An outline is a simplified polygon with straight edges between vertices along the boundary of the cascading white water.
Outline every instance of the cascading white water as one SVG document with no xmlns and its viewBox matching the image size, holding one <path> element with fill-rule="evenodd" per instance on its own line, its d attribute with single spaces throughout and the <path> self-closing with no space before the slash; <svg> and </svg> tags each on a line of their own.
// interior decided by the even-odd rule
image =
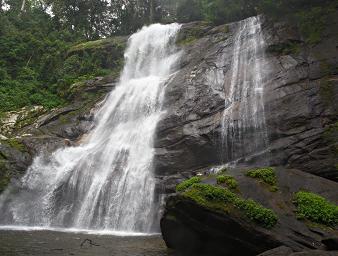
<svg viewBox="0 0 338 256">
<path fill-rule="evenodd" d="M 221 54 L 218 59 L 216 65 L 218 68 L 207 73 L 207 80 L 211 85 L 224 88 L 225 108 L 221 124 L 222 128 L 222 145 L 221 156 L 223 163 L 236 163 L 236 161 L 267 151 L 268 141 L 268 137 L 265 118 L 264 101 L 264 80 L 268 71 L 264 68 L 265 60 L 264 51 L 265 43 L 261 27 L 261 18 L 259 17 L 252 17 L 231 25 L 237 30 L 233 39 L 233 48 L 231 62 L 229 62 L 228 53 Z M 229 64 L 230 68 L 226 73 L 223 69 Z M 265 154 L 265 164 L 268 164 L 267 154 Z"/>
<path fill-rule="evenodd" d="M 255 154 L 259 151 L 263 151 L 267 149 L 268 138 L 266 126 L 264 104 L 264 89 L 263 72 L 262 68 L 264 61 L 264 50 L 265 42 L 262 33 L 260 16 L 249 18 L 238 23 L 238 30 L 235 36 L 231 66 L 231 78 L 225 87 L 226 96 L 225 99 L 225 110 L 223 114 L 222 127 L 222 139 L 227 151 L 227 160 L 234 161 L 242 157 L 246 157 Z"/>
<path fill-rule="evenodd" d="M 175 47 L 175 37 L 181 25 L 175 24 L 165 25 L 155 24 L 143 29 L 131 36 L 125 55 L 126 63 L 118 85 L 110 94 L 102 107 L 95 116 L 96 126 L 81 145 L 58 150 L 48 157 L 40 156 L 36 158 L 24 177 L 19 188 L 11 187 L 4 192 L 0 199 L 0 224 L 5 225 L 16 225 L 48 227 L 61 227 L 85 229 L 110 230 L 133 232 L 150 232 L 157 212 L 154 191 L 155 183 L 152 171 L 153 149 L 153 138 L 156 126 L 163 113 L 161 109 L 164 93 L 164 83 L 169 77 L 180 54 Z"/>
</svg>

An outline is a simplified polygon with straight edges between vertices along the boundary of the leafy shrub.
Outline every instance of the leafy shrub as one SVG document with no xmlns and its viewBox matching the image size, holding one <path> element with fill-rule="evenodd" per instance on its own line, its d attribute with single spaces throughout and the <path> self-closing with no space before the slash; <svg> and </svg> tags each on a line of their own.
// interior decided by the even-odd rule
<svg viewBox="0 0 338 256">
<path fill-rule="evenodd" d="M 193 177 L 189 179 L 184 181 L 176 186 L 176 191 L 179 192 L 183 191 L 190 187 L 192 185 L 196 183 L 198 183 L 202 180 L 200 179 L 202 178 L 194 176 L 196 177 Z"/>
<path fill-rule="evenodd" d="M 277 222 L 278 218 L 276 214 L 270 209 L 264 207 L 258 203 L 250 199 L 246 200 L 241 199 L 237 199 L 235 203 L 236 206 L 243 211 L 244 211 L 246 216 L 251 220 L 267 228 L 272 228 Z"/>
<path fill-rule="evenodd" d="M 192 199 L 197 203 L 203 206 L 219 210 L 220 209 L 226 211 L 228 210 L 229 206 L 233 206 L 242 212 L 246 217 L 260 225 L 267 228 L 272 228 L 276 224 L 278 219 L 276 214 L 270 209 L 264 207 L 258 203 L 250 199 L 248 200 L 241 198 L 227 189 L 207 184 L 196 183 L 191 185 L 189 190 L 185 191 L 183 195 Z"/>
<path fill-rule="evenodd" d="M 224 184 L 224 183 L 231 189 L 236 189 L 238 186 L 238 184 L 234 177 L 227 175 L 220 175 L 215 179 L 217 179 L 217 183 L 220 184 Z"/>
<path fill-rule="evenodd" d="M 294 203 L 296 204 L 297 208 L 296 212 L 299 218 L 305 218 L 316 223 L 318 223 L 330 226 L 334 226 L 338 224 L 338 206 L 330 202 L 324 198 L 319 195 L 310 192 L 300 191 L 295 194 L 295 199 Z"/>
<path fill-rule="evenodd" d="M 250 170 L 247 172 L 247 176 L 261 180 L 267 184 L 272 186 L 276 186 L 277 182 L 276 175 L 274 169 L 274 168 L 269 167 L 267 168 L 262 168 L 251 170 Z"/>
</svg>

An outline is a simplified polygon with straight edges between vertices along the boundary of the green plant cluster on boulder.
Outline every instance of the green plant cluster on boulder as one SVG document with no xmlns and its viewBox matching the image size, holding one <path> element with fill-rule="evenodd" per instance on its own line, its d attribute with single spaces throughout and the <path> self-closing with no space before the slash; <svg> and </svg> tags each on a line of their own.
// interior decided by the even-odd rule
<svg viewBox="0 0 338 256">
<path fill-rule="evenodd" d="M 233 177 L 229 175 L 218 175 L 216 179 L 218 184 L 223 184 L 225 183 L 228 187 L 228 188 L 232 189 L 236 189 L 238 186 L 238 184 L 234 177 Z"/>
<path fill-rule="evenodd" d="M 338 206 L 330 202 L 323 197 L 314 193 L 304 191 L 300 191 L 295 194 L 295 198 L 294 202 L 297 207 L 296 213 L 298 218 L 304 218 L 316 223 L 323 224 L 329 226 L 334 226 L 338 224 Z"/>
<path fill-rule="evenodd" d="M 276 191 L 278 190 L 277 185 L 277 180 L 274 168 L 270 167 L 265 167 L 267 168 L 261 168 L 250 170 L 246 173 L 247 176 L 258 179 L 267 184 L 271 186 L 271 191 Z"/>
<path fill-rule="evenodd" d="M 252 221 L 266 228 L 272 228 L 276 224 L 278 219 L 276 214 L 270 209 L 264 207 L 258 203 L 250 199 L 247 200 L 239 197 L 239 196 L 227 189 L 207 184 L 197 183 L 193 183 L 182 195 L 194 200 L 198 204 L 211 209 L 218 210 L 228 213 L 233 208 L 237 209 Z"/>
<path fill-rule="evenodd" d="M 176 191 L 179 192 L 183 191 L 188 188 L 192 185 L 196 183 L 199 183 L 201 180 L 201 178 L 196 176 L 194 177 L 193 177 L 189 179 L 182 182 L 176 186 Z"/>
</svg>

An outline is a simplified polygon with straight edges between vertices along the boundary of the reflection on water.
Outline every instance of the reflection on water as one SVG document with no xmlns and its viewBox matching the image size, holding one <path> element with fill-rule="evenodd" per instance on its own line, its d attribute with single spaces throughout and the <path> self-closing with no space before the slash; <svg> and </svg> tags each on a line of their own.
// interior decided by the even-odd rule
<svg viewBox="0 0 338 256">
<path fill-rule="evenodd" d="M 32 255 L 37 256 L 60 255 L 91 256 L 166 256 L 174 256 L 167 249 L 160 235 L 148 236 L 134 236 L 128 237 L 105 235 L 99 235 L 79 233 L 69 233 L 50 231 L 29 231 L 7 230 L 0 230 L 0 256 L 11 256 Z"/>
</svg>

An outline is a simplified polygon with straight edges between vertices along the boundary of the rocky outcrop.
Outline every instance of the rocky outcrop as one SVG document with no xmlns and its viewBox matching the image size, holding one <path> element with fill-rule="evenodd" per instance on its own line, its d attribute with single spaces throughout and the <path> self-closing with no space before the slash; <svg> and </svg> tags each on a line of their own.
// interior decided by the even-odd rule
<svg viewBox="0 0 338 256">
<path fill-rule="evenodd" d="M 327 25 L 319 44 L 308 46 L 296 28 L 283 23 L 274 23 L 266 19 L 262 22 L 262 30 L 266 42 L 264 71 L 264 94 L 265 116 L 270 150 L 250 155 L 243 159 L 236 159 L 240 162 L 259 165 L 268 158 L 271 165 L 284 165 L 334 180 L 338 177 L 337 163 L 337 136 L 338 106 L 335 100 L 338 94 L 338 65 L 336 43 L 337 25 L 338 15 L 334 15 Z M 218 163 L 230 161 L 234 159 L 225 159 L 221 152 L 222 120 L 225 104 L 225 92 L 229 89 L 217 81 L 217 77 L 229 82 L 235 34 L 238 27 L 237 23 L 215 27 L 203 23 L 184 24 L 178 38 L 178 44 L 183 50 L 180 67 L 175 75 L 167 84 L 165 103 L 166 114 L 157 129 L 155 167 L 157 175 L 167 181 L 169 177 L 186 176 L 184 172 L 189 172 Z M 250 148 L 250 140 L 241 143 Z M 223 62 L 219 61 L 219 55 L 225 56 Z"/>
<path fill-rule="evenodd" d="M 337 229 L 322 226 L 297 218 L 296 208 L 293 202 L 294 194 L 300 190 L 307 190 L 321 195 L 337 204 L 338 189 L 336 183 L 295 169 L 276 168 L 277 185 L 278 191 L 271 191 L 265 183 L 247 176 L 245 169 L 230 169 L 225 173 L 234 177 L 238 183 L 238 187 L 235 193 L 244 198 L 250 198 L 275 212 L 278 217 L 277 224 L 272 228 L 268 229 L 252 222 L 235 211 L 218 208 L 211 208 L 181 193 L 172 196 L 168 199 L 161 223 L 162 234 L 167 246 L 185 255 L 256 255 L 263 253 L 262 255 L 292 255 L 301 252 L 305 255 L 331 255 L 329 251 L 336 250 L 327 244 L 335 244 L 333 237 L 338 236 Z M 209 184 L 216 184 L 215 175 L 203 181 Z M 323 252 L 323 254 L 313 254 L 309 252 Z M 338 251 L 332 251 L 332 255 Z"/>
<path fill-rule="evenodd" d="M 3 136 L 0 140 L 0 193 L 7 185 L 11 179 L 18 179 L 23 175 L 35 156 L 39 154 L 49 154 L 58 148 L 65 147 L 77 144 L 81 139 L 94 125 L 94 113 L 96 108 L 100 106 L 108 92 L 110 92 L 115 86 L 115 78 L 111 77 L 98 77 L 98 78 L 73 85 L 71 89 L 70 101 L 67 106 L 50 110 L 44 109 L 41 107 L 24 108 L 18 111 L 13 111 L 7 114 L 2 120 L 3 125 L 1 129 Z"/>
</svg>

